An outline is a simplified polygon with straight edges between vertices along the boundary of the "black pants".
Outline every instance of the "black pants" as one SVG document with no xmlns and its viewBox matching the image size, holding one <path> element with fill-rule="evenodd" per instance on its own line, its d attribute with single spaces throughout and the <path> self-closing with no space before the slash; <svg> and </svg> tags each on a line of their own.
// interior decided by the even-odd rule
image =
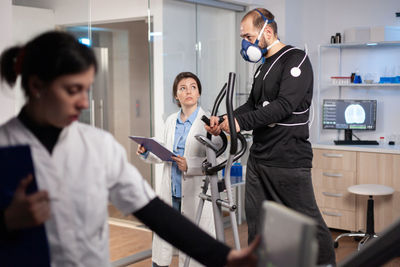
<svg viewBox="0 0 400 267">
<path fill-rule="evenodd" d="M 254 239 L 256 234 L 259 233 L 260 221 L 259 216 L 263 200 L 271 200 L 279 202 L 276 198 L 279 198 L 282 204 L 314 219 L 318 223 L 317 232 L 317 236 L 319 248 L 318 259 L 318 264 L 335 264 L 335 254 L 333 246 L 333 240 L 330 232 L 324 221 L 316 203 L 311 178 L 311 170 L 308 168 L 288 168 L 270 167 L 257 160 L 250 156 L 248 161 L 246 175 L 245 204 L 245 209 L 248 226 L 248 241 L 249 243 Z"/>
</svg>

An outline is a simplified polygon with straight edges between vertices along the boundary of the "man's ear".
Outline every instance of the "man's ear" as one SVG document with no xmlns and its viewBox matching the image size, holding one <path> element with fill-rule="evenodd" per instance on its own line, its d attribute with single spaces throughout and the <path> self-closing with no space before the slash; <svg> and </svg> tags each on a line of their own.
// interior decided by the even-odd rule
<svg viewBox="0 0 400 267">
<path fill-rule="evenodd" d="M 273 30 L 271 26 L 269 25 L 267 25 L 264 30 L 264 32 L 266 35 L 267 39 L 270 39 L 275 35 Z"/>
</svg>

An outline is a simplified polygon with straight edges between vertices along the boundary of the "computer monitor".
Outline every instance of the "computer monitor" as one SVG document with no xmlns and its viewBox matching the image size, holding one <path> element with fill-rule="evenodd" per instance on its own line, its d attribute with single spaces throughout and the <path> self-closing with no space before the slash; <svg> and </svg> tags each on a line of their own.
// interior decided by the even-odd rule
<svg viewBox="0 0 400 267">
<path fill-rule="evenodd" d="M 386 263 L 392 259 L 400 256 L 400 217 L 399 219 L 382 232 L 378 237 L 373 239 L 364 246 L 361 250 L 354 253 L 344 260 L 338 264 L 339 267 L 352 267 L 375 266 L 381 266 Z"/>
<path fill-rule="evenodd" d="M 312 267 L 316 266 L 318 249 L 318 245 L 316 237 L 316 223 L 310 218 L 273 201 L 264 201 L 261 212 L 261 243 L 258 249 L 258 267 L 270 266 L 283 267 L 289 266 L 294 267 Z"/>
<path fill-rule="evenodd" d="M 352 130 L 376 130 L 376 120 L 377 100 L 362 100 L 340 99 L 325 99 L 323 102 L 323 108 L 322 121 L 323 129 L 334 129 L 345 130 L 345 141 L 352 141 Z"/>
</svg>

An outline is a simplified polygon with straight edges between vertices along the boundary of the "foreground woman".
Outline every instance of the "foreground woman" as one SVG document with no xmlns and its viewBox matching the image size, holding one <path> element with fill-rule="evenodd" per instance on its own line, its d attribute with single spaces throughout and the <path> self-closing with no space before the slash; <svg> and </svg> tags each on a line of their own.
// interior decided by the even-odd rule
<svg viewBox="0 0 400 267">
<path fill-rule="evenodd" d="M 132 213 L 161 237 L 206 266 L 255 266 L 254 244 L 248 248 L 241 251 L 235 251 L 210 237 L 158 198 L 136 169 L 127 161 L 125 151 L 109 133 L 78 122 L 77 120 L 82 110 L 88 108 L 88 95 L 96 70 L 96 61 L 92 50 L 78 42 L 69 34 L 58 32 L 48 32 L 37 37 L 22 47 L 12 47 L 1 54 L 1 78 L 13 86 L 18 76 L 22 77 L 21 83 L 27 97 L 27 102 L 17 117 L 13 118 L 0 127 L 0 146 L 28 144 L 31 148 L 36 178 L 39 191 L 30 195 L 25 194 L 26 188 L 33 179 L 29 176 L 21 181 L 9 206 L 0 212 L 0 240 L 5 241 L 12 232 L 39 225 L 44 223 L 50 248 L 51 266 L 109 266 L 107 210 L 107 202 L 111 202 L 125 214 Z"/>
</svg>

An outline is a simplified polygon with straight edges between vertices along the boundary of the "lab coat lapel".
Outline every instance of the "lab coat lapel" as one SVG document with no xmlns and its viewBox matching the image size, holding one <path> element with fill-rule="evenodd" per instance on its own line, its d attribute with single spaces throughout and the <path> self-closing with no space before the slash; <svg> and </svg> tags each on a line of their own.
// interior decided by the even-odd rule
<svg viewBox="0 0 400 267">
<path fill-rule="evenodd" d="M 54 165 L 54 160 L 52 156 L 31 131 L 26 128 L 18 119 L 15 119 L 15 125 L 16 129 L 14 136 L 18 144 L 19 143 L 30 143 L 31 153 L 32 153 L 35 172 L 38 188 L 41 190 L 47 190 L 56 188 L 59 188 L 55 180 L 61 180 Z"/>
<path fill-rule="evenodd" d="M 171 124 L 169 125 L 167 125 L 167 129 L 171 129 L 172 133 L 173 134 L 166 133 L 166 144 L 168 148 L 172 151 L 173 151 L 173 147 L 174 143 L 175 133 L 177 121 L 178 116 L 179 112 L 178 113 L 177 111 L 176 116 L 173 117 L 176 119 L 174 119 L 167 124 Z"/>
<path fill-rule="evenodd" d="M 199 109 L 199 110 L 197 115 L 192 126 L 191 127 L 188 134 L 185 145 L 185 157 L 192 154 L 191 151 L 192 147 L 195 147 L 195 145 L 198 141 L 195 139 L 194 135 L 199 133 L 200 129 L 201 128 L 203 123 L 201 120 L 201 116 L 204 115 L 204 112 L 200 106 Z M 193 140 L 191 141 L 187 142 L 189 141 L 187 140 Z"/>
</svg>

